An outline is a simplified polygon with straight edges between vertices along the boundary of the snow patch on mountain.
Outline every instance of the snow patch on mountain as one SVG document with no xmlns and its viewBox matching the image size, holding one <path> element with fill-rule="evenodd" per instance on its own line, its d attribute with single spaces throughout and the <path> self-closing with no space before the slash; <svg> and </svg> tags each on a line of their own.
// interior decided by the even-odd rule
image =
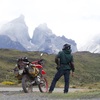
<svg viewBox="0 0 100 100">
<path fill-rule="evenodd" d="M 93 38 L 92 38 L 88 40 L 88 42 L 79 50 L 84 51 L 88 51 L 92 53 L 100 53 L 100 34 L 95 35 Z"/>
</svg>

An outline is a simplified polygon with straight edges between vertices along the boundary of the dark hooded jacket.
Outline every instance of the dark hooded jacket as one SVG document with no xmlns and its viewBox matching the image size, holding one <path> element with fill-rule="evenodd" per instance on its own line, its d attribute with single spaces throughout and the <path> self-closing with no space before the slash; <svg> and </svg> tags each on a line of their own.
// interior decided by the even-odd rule
<svg viewBox="0 0 100 100">
<path fill-rule="evenodd" d="M 59 52 L 55 59 L 56 64 L 60 66 L 59 69 L 64 70 L 72 70 L 74 72 L 73 58 L 73 55 L 71 54 L 71 50 L 63 50 Z"/>
</svg>

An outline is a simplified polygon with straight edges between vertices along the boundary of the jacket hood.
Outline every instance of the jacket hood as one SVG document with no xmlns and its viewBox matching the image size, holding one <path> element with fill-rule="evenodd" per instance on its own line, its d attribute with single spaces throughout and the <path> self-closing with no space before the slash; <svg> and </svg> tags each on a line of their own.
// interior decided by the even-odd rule
<svg viewBox="0 0 100 100">
<path fill-rule="evenodd" d="M 71 49 L 69 50 L 62 50 L 65 52 L 63 53 L 70 54 L 72 50 Z"/>
</svg>

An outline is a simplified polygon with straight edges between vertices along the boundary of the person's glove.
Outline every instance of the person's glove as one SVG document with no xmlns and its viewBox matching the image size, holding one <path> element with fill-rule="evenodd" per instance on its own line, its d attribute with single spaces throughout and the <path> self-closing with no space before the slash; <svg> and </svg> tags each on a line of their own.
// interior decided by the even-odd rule
<svg viewBox="0 0 100 100">
<path fill-rule="evenodd" d="M 74 77 L 74 73 L 73 70 L 71 74 L 72 76 L 73 77 Z"/>
<path fill-rule="evenodd" d="M 56 68 L 58 71 L 60 67 L 58 64 Z"/>
</svg>

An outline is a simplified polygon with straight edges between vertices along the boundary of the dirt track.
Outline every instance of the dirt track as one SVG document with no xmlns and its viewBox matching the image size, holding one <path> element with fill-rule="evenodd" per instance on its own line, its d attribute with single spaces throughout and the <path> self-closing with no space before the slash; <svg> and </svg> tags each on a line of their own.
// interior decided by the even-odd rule
<svg viewBox="0 0 100 100">
<path fill-rule="evenodd" d="M 21 87 L 0 87 L 0 100 L 72 100 L 72 99 L 69 99 L 67 98 L 67 94 L 64 94 L 63 93 L 63 88 L 55 88 L 54 93 L 55 93 L 59 94 L 57 96 L 53 98 L 51 94 L 47 93 L 40 93 L 38 88 L 34 88 L 34 89 L 33 93 L 25 93 L 23 92 Z M 70 92 L 83 91 L 83 89 L 74 89 L 70 88 L 69 91 Z M 92 98 L 87 99 L 85 98 L 86 99 L 82 98 L 83 99 L 77 98 L 79 99 L 73 99 L 73 100 L 100 100 L 100 98 L 96 99 L 92 99 Z M 62 95 L 63 94 L 65 96 L 66 95 L 66 99 L 61 99 L 63 98 L 59 95 L 61 94 Z M 59 98 L 60 96 L 60 99 Z"/>
<path fill-rule="evenodd" d="M 9 91 L 7 92 L 12 91 L 22 91 L 22 87 L 0 87 L 0 91 L 7 91 L 5 92 Z M 70 88 L 69 91 L 69 92 L 82 91 L 83 89 Z M 53 92 L 63 92 L 63 88 L 55 88 Z M 34 93 L 35 92 L 38 92 L 40 90 L 37 88 L 33 88 Z"/>
<path fill-rule="evenodd" d="M 24 93 L 21 87 L 0 87 L 0 100 L 58 100 L 58 98 L 56 99 L 57 98 L 54 99 L 53 97 L 53 99 L 49 96 L 51 95 L 47 93 L 43 94 L 45 93 L 40 93 L 38 88 L 34 88 L 33 93 Z M 63 95 L 63 88 L 55 88 L 54 92 L 61 92 Z M 79 90 L 77 89 L 70 89 L 69 92 L 73 92 Z M 63 98 L 62 100 L 64 100 Z"/>
</svg>

